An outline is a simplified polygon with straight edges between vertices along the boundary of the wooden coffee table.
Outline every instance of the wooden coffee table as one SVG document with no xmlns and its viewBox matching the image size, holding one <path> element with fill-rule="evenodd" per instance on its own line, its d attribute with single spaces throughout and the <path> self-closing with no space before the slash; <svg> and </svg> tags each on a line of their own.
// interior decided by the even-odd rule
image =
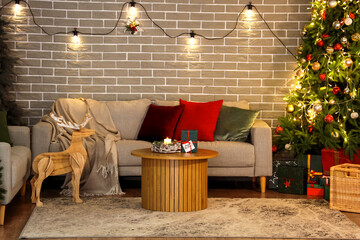
<svg viewBox="0 0 360 240">
<path fill-rule="evenodd" d="M 133 150 L 131 154 L 142 158 L 142 184 L 141 188 L 142 198 L 142 207 L 146 209 L 152 210 L 174 212 L 181 212 L 201 210 L 207 208 L 208 182 L 208 178 L 207 171 L 208 163 L 207 159 L 218 156 L 218 152 L 199 148 L 197 153 L 174 153 L 170 154 L 156 153 L 152 152 L 150 148 Z"/>
</svg>

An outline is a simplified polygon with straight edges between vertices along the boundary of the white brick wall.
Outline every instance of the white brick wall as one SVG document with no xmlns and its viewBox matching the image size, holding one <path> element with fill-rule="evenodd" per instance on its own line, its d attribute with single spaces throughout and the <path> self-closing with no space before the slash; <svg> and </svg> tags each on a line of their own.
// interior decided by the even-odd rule
<svg viewBox="0 0 360 240">
<path fill-rule="evenodd" d="M 17 69 L 16 100 L 28 111 L 27 118 L 30 125 L 35 124 L 43 114 L 47 113 L 52 102 L 59 97 L 86 97 L 102 100 L 125 100 L 141 98 L 177 100 L 209 101 L 223 99 L 227 101 L 248 100 L 252 109 L 262 109 L 260 117 L 275 127 L 277 123 L 277 117 L 285 115 L 283 99 L 297 63 L 294 59 L 271 34 L 259 17 L 255 14 L 253 20 L 248 22 L 243 15 L 237 29 L 226 39 L 211 41 L 197 37 L 197 45 L 191 47 L 187 44 L 188 36 L 175 39 L 168 38 L 147 19 L 144 13 L 140 11 L 139 23 L 145 32 L 135 35 L 124 33 L 125 15 L 114 33 L 106 36 L 80 36 L 81 42 L 79 46 L 73 44 L 71 35 L 48 36 L 40 31 L 33 23 L 28 10 L 23 8 L 22 14 L 14 18 L 12 4 L 3 10 L 3 17 L 11 22 L 9 45 L 21 60 Z M 218 37 L 223 35 L 234 26 L 237 15 L 249 1 L 237 0 L 140 0 L 154 20 L 172 35 L 192 30 L 209 37 Z M 58 31 L 71 31 L 75 27 L 84 32 L 100 33 L 108 31 L 115 25 L 121 6 L 125 1 L 119 0 L 51 0 L 28 0 L 39 23 L 50 33 Z M 308 0 L 252 0 L 270 26 L 294 53 L 301 40 L 299 33 L 310 17 Z M 0 0 L 1 5 L 9 0 Z"/>
</svg>

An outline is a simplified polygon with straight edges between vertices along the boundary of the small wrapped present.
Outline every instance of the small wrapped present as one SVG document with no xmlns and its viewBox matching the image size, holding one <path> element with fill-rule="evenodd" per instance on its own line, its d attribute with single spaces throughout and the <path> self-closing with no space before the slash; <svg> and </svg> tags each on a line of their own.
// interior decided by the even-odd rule
<svg viewBox="0 0 360 240">
<path fill-rule="evenodd" d="M 196 153 L 198 148 L 197 131 L 198 130 L 182 130 L 181 135 L 181 152 L 187 152 Z"/>
<path fill-rule="evenodd" d="M 330 185 L 330 176 L 324 176 L 326 175 L 323 176 L 320 178 L 320 182 L 319 182 L 321 186 L 325 186 Z"/>
<path fill-rule="evenodd" d="M 269 181 L 268 188 L 271 189 L 277 190 L 278 188 L 278 168 L 280 165 L 291 166 L 297 166 L 297 165 L 296 161 L 292 160 L 285 160 L 287 161 L 281 160 L 277 160 L 273 161 L 273 172 L 272 176 L 269 177 Z"/>
<path fill-rule="evenodd" d="M 324 186 L 322 186 L 319 184 L 312 184 L 308 183 L 307 186 L 307 195 L 310 196 L 315 196 L 324 197 Z"/>
<path fill-rule="evenodd" d="M 341 164 L 346 163 L 360 164 L 360 149 L 357 154 L 353 153 L 353 158 L 354 159 L 350 160 L 349 156 L 344 155 L 344 150 L 343 148 L 338 150 L 324 149 L 321 150 L 323 169 L 324 175 L 330 175 L 330 167 Z"/>
<path fill-rule="evenodd" d="M 298 158 L 298 162 L 299 166 L 306 167 L 307 167 L 308 171 L 308 175 L 307 182 L 310 183 L 319 183 L 319 180 L 323 174 L 322 159 L 321 155 L 312 155 L 308 154 L 299 159 Z"/>
<path fill-rule="evenodd" d="M 278 182 L 279 192 L 283 193 L 300 194 L 306 194 L 307 169 L 303 167 L 297 166 L 281 166 L 280 164 L 279 168 L 278 177 L 279 177 Z"/>
<path fill-rule="evenodd" d="M 324 188 L 324 199 L 328 201 L 330 201 L 330 185 L 325 185 Z"/>
</svg>

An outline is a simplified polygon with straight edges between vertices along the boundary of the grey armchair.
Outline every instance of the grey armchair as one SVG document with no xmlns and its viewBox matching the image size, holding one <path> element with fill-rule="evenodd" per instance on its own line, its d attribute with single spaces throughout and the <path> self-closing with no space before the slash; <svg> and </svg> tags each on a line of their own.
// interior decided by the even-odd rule
<svg viewBox="0 0 360 240">
<path fill-rule="evenodd" d="M 9 130 L 10 138 L 13 144 L 12 148 L 9 143 L 0 142 L 0 164 L 3 168 L 3 175 L 2 184 L 0 187 L 4 188 L 6 191 L 4 200 L 0 200 L 0 225 L 4 225 L 5 213 L 5 207 L 14 197 L 18 192 L 21 188 L 21 195 L 25 195 L 26 182 L 30 174 L 31 155 L 30 144 L 30 130 L 28 127 L 18 126 L 9 126 Z"/>
</svg>

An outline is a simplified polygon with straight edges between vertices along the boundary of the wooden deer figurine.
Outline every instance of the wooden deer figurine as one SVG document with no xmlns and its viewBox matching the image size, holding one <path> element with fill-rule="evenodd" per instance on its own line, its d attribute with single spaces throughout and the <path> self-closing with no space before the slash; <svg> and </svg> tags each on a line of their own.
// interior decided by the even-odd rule
<svg viewBox="0 0 360 240">
<path fill-rule="evenodd" d="M 33 161 L 32 166 L 35 175 L 30 181 L 32 189 L 32 198 L 31 196 L 32 203 L 36 203 L 36 206 L 40 207 L 44 205 L 40 200 L 40 193 L 43 180 L 47 177 L 64 174 L 72 171 L 72 180 L 73 196 L 72 200 L 77 203 L 81 203 L 82 201 L 79 197 L 79 188 L 81 175 L 87 158 L 87 153 L 82 143 L 82 138 L 90 136 L 95 133 L 95 130 L 84 128 L 91 118 L 91 117 L 87 115 L 81 124 L 67 122 L 61 117 L 57 117 L 52 113 L 49 114 L 57 123 L 60 126 L 66 127 L 74 129 L 70 146 L 67 150 L 60 152 L 43 153 L 38 155 Z"/>
</svg>

